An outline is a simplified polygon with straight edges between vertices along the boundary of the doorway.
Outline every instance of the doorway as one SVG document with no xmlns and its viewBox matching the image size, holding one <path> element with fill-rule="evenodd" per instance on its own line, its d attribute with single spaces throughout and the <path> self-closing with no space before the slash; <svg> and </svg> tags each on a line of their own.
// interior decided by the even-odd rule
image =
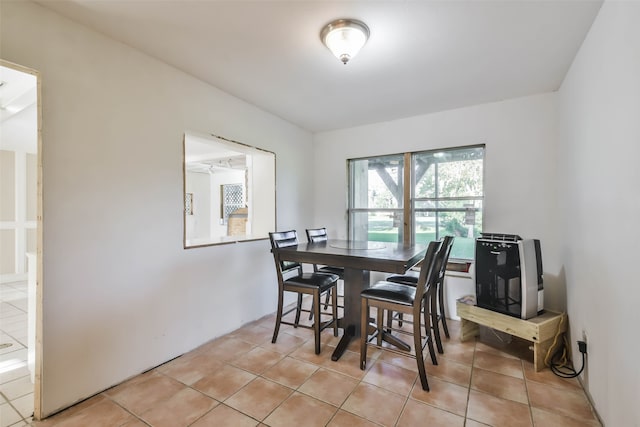
<svg viewBox="0 0 640 427">
<path fill-rule="evenodd" d="M 35 71 L 0 59 L 0 409 L 4 423 L 28 423 L 40 415 L 40 349 L 36 342 L 41 342 L 38 317 L 41 298 L 42 270 L 42 232 L 41 111 L 39 74 Z"/>
</svg>

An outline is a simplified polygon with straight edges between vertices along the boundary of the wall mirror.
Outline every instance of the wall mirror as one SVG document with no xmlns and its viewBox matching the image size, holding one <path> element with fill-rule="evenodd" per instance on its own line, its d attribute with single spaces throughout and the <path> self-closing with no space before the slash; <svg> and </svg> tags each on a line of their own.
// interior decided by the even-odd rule
<svg viewBox="0 0 640 427">
<path fill-rule="evenodd" d="M 276 219 L 275 198 L 275 153 L 253 147 L 215 135 L 203 135 L 189 132 L 184 135 L 183 149 L 184 161 L 184 247 L 188 248 L 268 238 L 268 232 L 275 230 Z"/>
</svg>

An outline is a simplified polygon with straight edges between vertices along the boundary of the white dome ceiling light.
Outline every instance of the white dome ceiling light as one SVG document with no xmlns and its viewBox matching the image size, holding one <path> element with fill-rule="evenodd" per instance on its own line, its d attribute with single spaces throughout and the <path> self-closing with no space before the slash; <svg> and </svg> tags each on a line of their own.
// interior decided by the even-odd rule
<svg viewBox="0 0 640 427">
<path fill-rule="evenodd" d="M 368 39 L 370 34 L 369 28 L 361 21 L 349 19 L 338 19 L 326 25 L 321 31 L 320 36 L 322 41 L 337 58 L 345 64 L 355 56 L 364 45 Z"/>
</svg>

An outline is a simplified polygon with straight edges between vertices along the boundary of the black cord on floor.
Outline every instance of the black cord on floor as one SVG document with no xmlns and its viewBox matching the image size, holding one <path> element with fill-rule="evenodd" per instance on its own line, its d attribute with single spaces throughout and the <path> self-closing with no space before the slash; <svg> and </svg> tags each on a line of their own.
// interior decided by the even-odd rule
<svg viewBox="0 0 640 427">
<path fill-rule="evenodd" d="M 566 348 L 561 348 L 554 356 L 551 361 L 550 368 L 554 374 L 560 377 L 565 378 L 574 378 L 580 375 L 584 368 L 585 364 L 585 353 L 581 353 L 582 357 L 582 364 L 580 369 L 576 372 L 571 364 L 568 364 L 566 358 L 563 354 L 566 354 Z"/>
<path fill-rule="evenodd" d="M 571 362 L 568 358 L 567 353 L 569 346 L 567 342 L 566 337 L 562 331 L 562 325 L 565 320 L 565 316 L 563 315 L 559 324 L 557 333 L 551 346 L 545 358 L 545 364 L 550 367 L 551 371 L 556 375 L 563 378 L 574 378 L 580 375 L 584 368 L 585 364 L 586 344 L 582 342 L 579 345 L 579 350 L 582 355 L 582 363 L 581 367 L 577 372 L 573 367 Z M 562 335 L 562 342 L 556 352 L 552 354 L 551 353 L 558 343 L 559 339 Z"/>
</svg>

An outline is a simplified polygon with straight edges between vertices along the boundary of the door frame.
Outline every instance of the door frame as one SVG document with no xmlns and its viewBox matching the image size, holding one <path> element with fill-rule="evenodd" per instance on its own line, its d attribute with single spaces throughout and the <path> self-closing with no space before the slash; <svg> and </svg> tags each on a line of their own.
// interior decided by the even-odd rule
<svg viewBox="0 0 640 427">
<path fill-rule="evenodd" d="M 0 66 L 12 69 L 35 76 L 36 80 L 37 89 L 37 189 L 36 244 L 36 291 L 35 314 L 36 318 L 35 325 L 35 353 L 34 398 L 34 420 L 40 420 L 42 416 L 42 338 L 43 326 L 42 328 L 43 274 L 43 184 L 42 161 L 42 108 L 41 85 L 41 75 L 37 70 L 4 60 L 0 58 Z"/>
</svg>

